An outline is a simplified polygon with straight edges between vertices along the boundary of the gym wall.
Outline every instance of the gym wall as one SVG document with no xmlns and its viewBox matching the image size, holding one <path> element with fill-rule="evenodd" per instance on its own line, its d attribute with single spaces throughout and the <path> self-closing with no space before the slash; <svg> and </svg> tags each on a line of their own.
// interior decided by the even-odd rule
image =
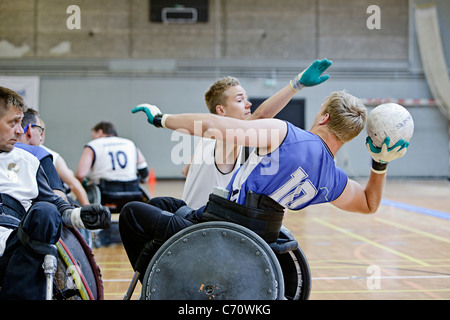
<svg viewBox="0 0 450 320">
<path fill-rule="evenodd" d="M 90 140 L 90 129 L 101 120 L 114 121 L 120 135 L 133 139 L 143 152 L 158 178 L 180 178 L 183 161 L 190 157 L 188 148 L 180 156 L 180 143 L 190 141 L 193 151 L 195 139 L 151 127 L 142 115 L 132 115 L 130 111 L 134 105 L 143 102 L 156 104 L 166 113 L 207 112 L 203 96 L 210 84 L 222 76 L 231 75 L 239 78 L 250 97 L 263 99 L 272 95 L 316 58 L 330 58 L 334 63 L 329 71 L 331 79 L 319 87 L 303 89 L 296 97 L 305 101 L 305 126 L 307 130 L 323 100 L 332 91 L 345 89 L 361 98 L 432 99 L 424 76 L 416 43 L 413 16 L 414 4 L 420 0 L 270 0 L 208 0 L 208 21 L 195 23 L 170 23 L 152 22 L 150 18 L 151 0 L 1 0 L 0 5 L 0 76 L 23 76 L 36 75 L 40 77 L 40 97 L 39 110 L 47 125 L 46 145 L 61 153 L 71 168 L 75 170 L 84 144 Z M 389 177 L 448 177 L 449 166 L 448 122 L 432 104 L 407 106 L 415 119 L 416 131 L 407 156 L 390 166 Z M 337 162 L 350 176 L 363 177 L 369 175 L 370 159 L 364 145 L 365 133 L 340 150 Z M 450 2 L 437 0 L 446 57 L 450 62 L 450 22 L 445 19 L 450 13 Z M 80 9 L 79 29 L 74 28 L 74 11 L 67 11 L 74 4 Z M 369 10 L 373 4 L 379 8 L 379 20 L 376 11 Z"/>
</svg>

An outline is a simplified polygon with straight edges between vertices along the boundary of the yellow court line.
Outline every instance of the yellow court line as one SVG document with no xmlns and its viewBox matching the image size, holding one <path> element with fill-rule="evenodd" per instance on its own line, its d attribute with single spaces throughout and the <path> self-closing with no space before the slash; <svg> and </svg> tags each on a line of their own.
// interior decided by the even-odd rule
<svg viewBox="0 0 450 320">
<path fill-rule="evenodd" d="M 104 296 L 120 296 L 122 297 L 126 294 L 124 293 L 119 293 L 114 292 L 110 293 L 104 293 Z M 139 296 L 140 294 L 140 289 L 139 292 L 135 292 L 132 294 L 132 298 L 134 296 Z"/>
<path fill-rule="evenodd" d="M 432 238 L 436 240 L 448 243 L 450 243 L 450 239 L 445 238 L 429 233 L 410 227 L 405 226 L 391 221 L 380 218 L 374 218 L 374 220 L 378 221 L 378 222 L 390 225 L 395 227 L 398 228 L 413 232 L 426 237 Z"/>
<path fill-rule="evenodd" d="M 125 271 L 134 272 L 132 268 L 131 267 L 127 268 L 121 268 L 107 267 L 103 268 L 100 266 L 99 266 L 102 272 L 103 271 Z"/>
<path fill-rule="evenodd" d="M 420 265 L 425 266 L 430 266 L 429 264 L 425 262 L 402 253 L 398 251 L 383 245 L 359 235 L 356 234 L 352 232 L 345 230 L 344 229 L 327 222 L 319 218 L 314 218 L 314 221 L 327 227 L 345 234 L 351 237 L 367 243 L 396 255 L 408 260 L 412 261 Z"/>
</svg>

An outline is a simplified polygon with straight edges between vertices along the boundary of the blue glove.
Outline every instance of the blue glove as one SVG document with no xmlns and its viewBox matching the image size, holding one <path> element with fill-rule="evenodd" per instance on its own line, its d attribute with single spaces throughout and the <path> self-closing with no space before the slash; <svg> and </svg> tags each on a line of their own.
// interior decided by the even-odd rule
<svg viewBox="0 0 450 320">
<path fill-rule="evenodd" d="M 132 109 L 132 114 L 142 111 L 147 115 L 147 121 L 151 124 L 157 127 L 163 127 L 161 120 L 163 115 L 158 107 L 154 106 L 155 105 L 146 104 L 144 103 L 137 106 Z"/>
<path fill-rule="evenodd" d="M 324 82 L 329 79 L 329 74 L 323 75 L 321 74 L 326 70 L 332 65 L 332 61 L 327 59 L 317 60 L 312 63 L 309 67 L 299 74 L 293 79 L 289 82 L 294 91 L 298 91 L 305 86 L 310 87 L 308 86 L 313 86 L 318 85 Z"/>
</svg>

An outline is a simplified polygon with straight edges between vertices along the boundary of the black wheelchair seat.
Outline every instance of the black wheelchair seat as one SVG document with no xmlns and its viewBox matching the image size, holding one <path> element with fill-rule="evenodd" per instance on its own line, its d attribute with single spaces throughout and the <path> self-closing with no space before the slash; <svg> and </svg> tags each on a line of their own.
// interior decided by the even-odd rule
<svg viewBox="0 0 450 320">
<path fill-rule="evenodd" d="M 150 196 L 146 190 L 140 185 L 138 180 L 128 181 L 109 181 L 101 179 L 99 184 L 92 184 L 85 187 L 90 203 L 99 203 L 109 207 L 112 213 L 118 213 L 126 203 L 133 201 L 138 201 L 147 202 L 150 200 Z"/>
</svg>

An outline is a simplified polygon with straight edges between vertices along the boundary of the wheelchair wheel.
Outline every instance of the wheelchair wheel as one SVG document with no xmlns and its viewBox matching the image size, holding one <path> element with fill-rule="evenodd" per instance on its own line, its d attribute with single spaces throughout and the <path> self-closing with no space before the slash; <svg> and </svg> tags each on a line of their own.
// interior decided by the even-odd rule
<svg viewBox="0 0 450 320">
<path fill-rule="evenodd" d="M 87 194 L 89 202 L 90 203 L 101 203 L 101 194 L 100 189 L 98 186 L 98 185 L 91 184 L 84 187 Z"/>
<path fill-rule="evenodd" d="M 309 266 L 305 256 L 301 249 L 298 247 L 297 249 L 277 256 L 284 276 L 285 296 L 286 300 L 306 300 L 309 298 L 311 286 L 311 278 Z"/>
<path fill-rule="evenodd" d="M 54 300 L 103 300 L 103 286 L 99 267 L 96 264 L 91 250 L 87 245 L 78 230 L 64 227 L 61 237 L 57 244 L 58 251 L 57 264 L 57 270 L 54 279 Z"/>
<path fill-rule="evenodd" d="M 281 254 L 276 254 L 283 272 L 285 291 L 285 299 L 290 300 L 307 300 L 309 297 L 311 289 L 311 275 L 309 265 L 306 256 L 298 245 L 297 248 L 291 251 Z M 280 231 L 279 239 L 294 239 L 293 235 L 287 228 L 283 226 Z"/>
<path fill-rule="evenodd" d="M 214 221 L 197 224 L 182 230 L 173 236 L 162 245 L 153 257 L 148 267 L 143 281 L 141 298 L 148 300 L 253 300 L 269 300 L 284 299 L 284 283 L 282 271 L 276 256 L 266 242 L 254 232 L 242 226 L 227 222 Z"/>
</svg>

